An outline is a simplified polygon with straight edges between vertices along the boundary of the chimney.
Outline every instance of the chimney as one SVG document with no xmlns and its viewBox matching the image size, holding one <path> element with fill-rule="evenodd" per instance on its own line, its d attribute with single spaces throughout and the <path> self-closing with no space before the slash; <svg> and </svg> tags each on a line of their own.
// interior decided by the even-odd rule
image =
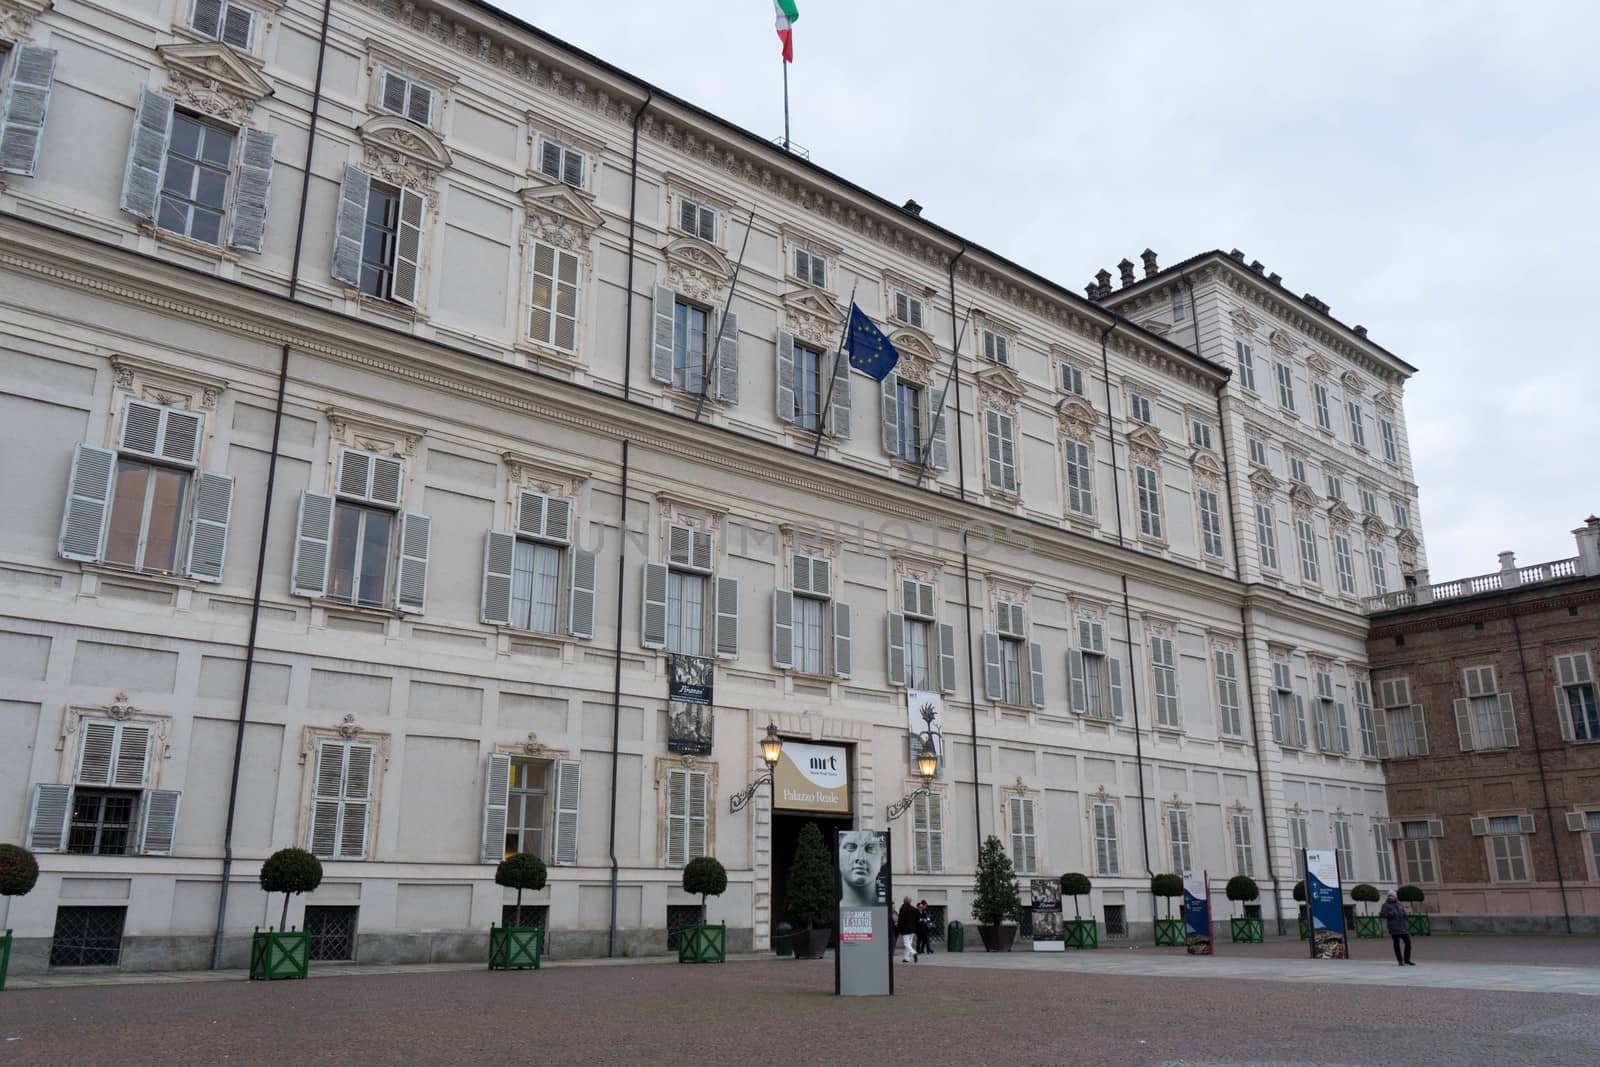
<svg viewBox="0 0 1600 1067">
<path fill-rule="evenodd" d="M 1098 289 L 1098 296 L 1102 298 L 1108 295 L 1111 291 L 1111 284 L 1110 286 L 1111 275 L 1108 270 L 1103 269 L 1096 273 L 1096 278 Z"/>
<path fill-rule="evenodd" d="M 1314 309 L 1324 314 L 1329 312 L 1329 306 L 1309 292 L 1304 294 L 1303 300 Z"/>
<path fill-rule="evenodd" d="M 1367 338 L 1368 334 L 1367 328 L 1364 325 L 1358 324 L 1353 327 L 1353 331 L 1359 336 L 1363 338 Z"/>
<path fill-rule="evenodd" d="M 1600 576 L 1600 518 L 1592 515 L 1586 521 L 1585 526 L 1573 531 L 1577 543 L 1579 560 L 1578 564 L 1579 572 L 1587 576 Z"/>
<path fill-rule="evenodd" d="M 1268 282 L 1276 286 L 1281 284 L 1281 275 L 1277 273 L 1272 273 L 1268 275 Z"/>
<path fill-rule="evenodd" d="M 1097 300 L 1099 292 L 1097 284 L 1092 279 L 1084 288 L 1086 296 L 1089 300 Z"/>
<path fill-rule="evenodd" d="M 1241 263 L 1244 263 L 1244 253 L 1236 248 L 1234 248 L 1228 253 L 1229 257 Z"/>
<path fill-rule="evenodd" d="M 1259 260 L 1252 260 L 1249 265 L 1249 270 L 1260 275 L 1265 273 L 1264 266 Z"/>
<path fill-rule="evenodd" d="M 1517 568 L 1514 551 L 1502 551 L 1498 556 L 1502 589 L 1514 588 L 1520 584 L 1520 579 Z"/>
<path fill-rule="evenodd" d="M 1159 269 L 1157 263 L 1157 253 L 1148 248 L 1141 253 L 1146 278 L 1152 277 L 1158 273 Z"/>
<path fill-rule="evenodd" d="M 1134 264 L 1125 257 L 1118 265 L 1120 274 L 1120 282 L 1122 287 L 1127 287 L 1136 283 L 1136 279 L 1134 273 Z"/>
<path fill-rule="evenodd" d="M 901 209 L 914 216 L 920 217 L 922 212 L 922 206 L 913 199 L 908 199 L 903 205 Z"/>
</svg>

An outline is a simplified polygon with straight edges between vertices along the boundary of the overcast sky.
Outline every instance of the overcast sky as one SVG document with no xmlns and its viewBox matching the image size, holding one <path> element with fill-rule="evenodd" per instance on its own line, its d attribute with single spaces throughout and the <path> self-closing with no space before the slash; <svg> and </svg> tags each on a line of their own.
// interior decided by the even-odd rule
<svg viewBox="0 0 1600 1067">
<path fill-rule="evenodd" d="M 1343 322 L 1367 324 L 1374 339 L 1420 369 L 1404 399 L 1433 581 L 1497 570 L 1496 552 L 1512 548 L 1523 565 L 1575 555 L 1571 530 L 1600 507 L 1600 374 L 1581 316 L 1600 311 L 1595 254 L 1600 228 L 1600 5 L 1585 2 L 1316 4 L 1047 3 L 1042 0 L 800 0 L 790 87 L 792 137 L 818 163 L 892 200 L 918 199 L 926 217 L 1078 291 L 1096 270 L 1152 247 L 1166 266 L 1201 250 L 1240 248 L 1297 293 L 1316 293 Z M 604 1 L 500 0 L 507 10 L 738 125 L 772 137 L 782 132 L 782 74 L 770 0 Z"/>
</svg>

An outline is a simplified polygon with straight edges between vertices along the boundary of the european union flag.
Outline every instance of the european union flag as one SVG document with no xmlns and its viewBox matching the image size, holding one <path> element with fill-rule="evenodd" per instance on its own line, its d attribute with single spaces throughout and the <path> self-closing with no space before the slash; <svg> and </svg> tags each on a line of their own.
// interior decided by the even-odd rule
<svg viewBox="0 0 1600 1067">
<path fill-rule="evenodd" d="M 893 370 L 899 360 L 899 353 L 888 339 L 859 307 L 853 303 L 847 333 L 846 350 L 852 367 L 880 382 Z"/>
</svg>

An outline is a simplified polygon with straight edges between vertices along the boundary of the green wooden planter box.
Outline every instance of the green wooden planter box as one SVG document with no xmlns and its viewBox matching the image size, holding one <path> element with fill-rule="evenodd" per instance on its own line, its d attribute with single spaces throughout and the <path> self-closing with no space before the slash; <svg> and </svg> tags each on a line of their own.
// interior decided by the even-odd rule
<svg viewBox="0 0 1600 1067">
<path fill-rule="evenodd" d="M 725 923 L 713 925 L 699 922 L 693 926 L 679 930 L 679 963 L 725 963 L 726 928 Z"/>
<path fill-rule="evenodd" d="M 1098 931 L 1097 920 L 1092 919 L 1083 919 L 1065 920 L 1063 924 L 1064 943 L 1066 947 L 1081 949 L 1098 949 Z"/>
<path fill-rule="evenodd" d="M 1297 926 L 1299 939 L 1303 941 L 1309 939 L 1310 935 L 1310 920 L 1303 918 L 1299 918 Z"/>
<path fill-rule="evenodd" d="M 12 944 L 12 931 L 8 928 L 0 939 L 0 990 L 4 990 Z"/>
<path fill-rule="evenodd" d="M 1264 939 L 1264 920 L 1260 918 L 1242 917 L 1230 917 L 1230 924 L 1231 941 L 1235 943 L 1262 943 Z"/>
<path fill-rule="evenodd" d="M 1407 919 L 1408 932 L 1413 936 L 1431 936 L 1431 917 L 1425 914 L 1408 914 Z"/>
<path fill-rule="evenodd" d="M 492 970 L 525 969 L 541 969 L 543 932 L 542 927 L 498 927 L 491 924 L 488 968 Z"/>
<path fill-rule="evenodd" d="M 1380 916 L 1357 915 L 1354 921 L 1354 931 L 1357 938 L 1380 938 L 1384 936 L 1384 923 Z"/>
<path fill-rule="evenodd" d="M 250 980 L 304 979 L 308 976 L 310 936 L 309 931 L 262 931 L 257 928 L 253 931 L 249 975 Z"/>
<path fill-rule="evenodd" d="M 1154 922 L 1155 946 L 1183 947 L 1186 941 L 1183 920 L 1170 918 L 1156 918 Z"/>
</svg>

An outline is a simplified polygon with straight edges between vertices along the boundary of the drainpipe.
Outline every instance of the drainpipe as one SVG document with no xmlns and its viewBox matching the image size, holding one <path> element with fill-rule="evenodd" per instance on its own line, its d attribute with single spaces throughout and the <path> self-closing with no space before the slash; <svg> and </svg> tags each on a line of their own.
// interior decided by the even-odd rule
<svg viewBox="0 0 1600 1067">
<path fill-rule="evenodd" d="M 969 738 L 972 750 L 972 777 L 976 848 L 981 851 L 982 837 L 981 805 L 977 750 L 978 746 L 976 723 L 976 679 L 973 646 L 969 533 L 964 525 L 961 536 L 963 577 L 964 629 L 968 663 L 970 722 Z M 969 247 L 964 243 L 947 264 L 948 289 L 952 311 L 952 384 L 955 390 L 958 484 L 959 499 L 965 502 L 964 428 L 958 365 L 960 339 L 958 306 L 956 301 L 955 274 L 957 264 Z"/>
<path fill-rule="evenodd" d="M 1546 822 L 1551 836 L 1556 875 L 1561 900 L 1566 933 L 1572 934 L 1572 923 L 1560 853 L 1559 840 L 1543 755 L 1543 748 L 1538 726 L 1539 716 L 1531 713 L 1534 707 L 1529 686 L 1525 651 L 1515 604 L 1508 606 L 1516 642 L 1524 707 L 1529 710 L 1537 768 L 1543 797 Z"/>
<path fill-rule="evenodd" d="M 258 550 L 245 655 L 225 823 L 219 898 L 210 967 L 214 970 L 221 968 L 225 918 L 233 860 L 232 839 L 236 814 L 243 744 L 257 644 L 274 486 L 278 466 L 291 345 L 284 343 L 281 348 L 274 413 L 273 433 L 263 503 Z M 324 0 L 316 69 L 288 295 L 292 303 L 297 295 L 313 155 L 319 118 L 332 0 Z"/>
</svg>

